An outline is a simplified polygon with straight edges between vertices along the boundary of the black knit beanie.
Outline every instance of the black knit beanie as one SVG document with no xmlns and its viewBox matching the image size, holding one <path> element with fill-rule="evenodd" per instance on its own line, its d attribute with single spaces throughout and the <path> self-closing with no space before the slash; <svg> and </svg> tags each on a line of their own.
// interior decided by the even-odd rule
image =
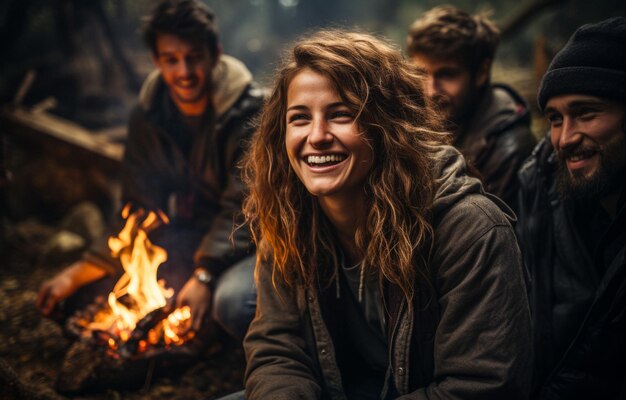
<svg viewBox="0 0 626 400">
<path fill-rule="evenodd" d="M 543 111 L 548 100 L 553 96 L 567 94 L 585 94 L 620 101 L 626 103 L 626 17 L 614 17 L 595 24 L 584 25 L 576 31 L 561 51 L 555 56 L 542 80 L 539 90 L 538 99 L 539 108 Z"/>
</svg>

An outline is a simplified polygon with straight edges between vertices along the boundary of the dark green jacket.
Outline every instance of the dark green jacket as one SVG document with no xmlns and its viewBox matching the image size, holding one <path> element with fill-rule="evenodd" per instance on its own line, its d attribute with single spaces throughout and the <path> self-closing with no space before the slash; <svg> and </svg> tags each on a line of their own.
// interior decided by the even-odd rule
<svg viewBox="0 0 626 400">
<path fill-rule="evenodd" d="M 427 290 L 417 290 L 413 307 L 409 308 L 398 287 L 387 285 L 384 295 L 388 312 L 387 334 L 390 358 L 387 384 L 394 384 L 403 399 L 526 399 L 530 388 L 531 354 L 531 329 L 524 274 L 514 233 L 506 213 L 511 211 L 498 199 L 485 196 L 479 181 L 465 175 L 465 161 L 456 150 L 447 146 L 441 151 L 441 162 L 436 168 L 438 188 L 433 208 L 434 248 L 429 260 L 430 278 L 436 292 L 433 298 Z M 337 320 L 333 303 L 338 301 L 334 285 L 323 281 L 316 287 L 287 287 L 278 280 L 274 289 L 270 270 L 261 265 L 258 270 L 258 296 L 257 313 L 244 342 L 247 360 L 246 393 L 248 399 L 345 399 L 340 372 L 335 359 L 335 331 Z"/>
</svg>

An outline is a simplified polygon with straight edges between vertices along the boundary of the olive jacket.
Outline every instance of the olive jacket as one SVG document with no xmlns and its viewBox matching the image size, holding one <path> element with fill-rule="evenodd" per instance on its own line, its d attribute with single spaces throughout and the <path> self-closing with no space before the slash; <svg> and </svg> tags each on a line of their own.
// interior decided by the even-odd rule
<svg viewBox="0 0 626 400">
<path fill-rule="evenodd" d="M 438 187 L 432 208 L 433 246 L 428 262 L 434 295 L 423 286 L 419 286 L 410 308 L 398 287 L 388 284 L 383 295 L 388 310 L 387 325 L 389 360 L 386 386 L 394 385 L 401 399 L 526 399 L 529 391 L 532 347 L 530 316 L 526 292 L 526 279 L 514 233 L 510 223 L 510 210 L 497 198 L 485 194 L 479 181 L 466 175 L 464 158 L 451 146 L 444 146 L 435 169 Z M 311 287 L 287 286 L 278 279 L 272 284 L 272 271 L 259 263 L 257 271 L 258 301 L 256 315 L 243 342 L 247 358 L 246 395 L 248 399 L 345 399 L 340 371 L 335 358 L 335 325 L 339 322 L 333 312 L 337 297 L 334 285 L 321 282 Z"/>
</svg>

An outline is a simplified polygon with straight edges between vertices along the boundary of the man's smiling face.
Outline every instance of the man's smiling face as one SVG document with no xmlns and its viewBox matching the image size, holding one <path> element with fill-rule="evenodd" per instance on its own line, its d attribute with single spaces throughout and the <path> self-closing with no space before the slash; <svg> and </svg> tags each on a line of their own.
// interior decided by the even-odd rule
<svg viewBox="0 0 626 400">
<path fill-rule="evenodd" d="M 607 194 L 622 178 L 626 168 L 626 132 L 624 132 L 624 123 L 625 113 L 623 104 L 593 96 L 572 94 L 555 96 L 547 102 L 545 114 L 550 123 L 551 141 L 558 156 L 561 169 L 560 185 L 563 196 L 590 197 Z"/>
</svg>

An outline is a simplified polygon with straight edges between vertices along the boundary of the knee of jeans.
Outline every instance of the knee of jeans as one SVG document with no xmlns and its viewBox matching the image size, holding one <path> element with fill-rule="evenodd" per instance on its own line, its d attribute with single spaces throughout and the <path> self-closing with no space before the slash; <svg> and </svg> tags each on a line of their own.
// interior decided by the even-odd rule
<svg viewBox="0 0 626 400">
<path fill-rule="evenodd" d="M 218 281 L 214 294 L 212 312 L 212 318 L 220 324 L 228 333 L 240 339 L 244 336 L 248 326 L 254 315 L 256 304 L 256 293 L 253 282 L 253 278 L 241 274 L 236 271 L 227 271 Z"/>
</svg>

